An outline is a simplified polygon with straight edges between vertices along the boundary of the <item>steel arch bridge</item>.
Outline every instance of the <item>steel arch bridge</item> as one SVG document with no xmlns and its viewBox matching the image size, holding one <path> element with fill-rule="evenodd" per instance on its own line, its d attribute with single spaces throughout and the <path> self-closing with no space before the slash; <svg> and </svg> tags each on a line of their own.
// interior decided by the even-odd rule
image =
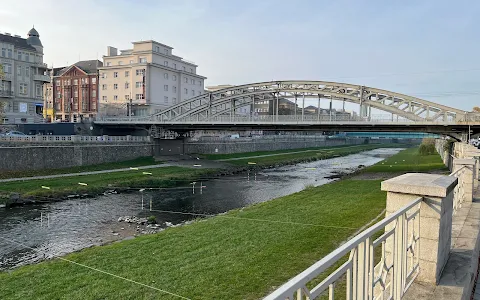
<svg viewBox="0 0 480 300">
<path fill-rule="evenodd" d="M 375 88 L 343 83 L 319 81 L 274 81 L 235 86 L 208 93 L 195 97 L 173 106 L 168 109 L 151 116 L 152 121 L 165 122 L 198 121 L 203 122 L 216 119 L 221 116 L 227 116 L 234 117 L 238 108 L 249 106 L 254 110 L 256 103 L 266 100 L 277 102 L 276 109 L 272 114 L 278 116 L 279 98 L 288 98 L 303 101 L 307 98 L 317 98 L 320 106 L 321 99 L 328 99 L 332 101 L 340 101 L 358 104 L 360 108 L 360 117 L 367 117 L 371 108 L 378 109 L 411 121 L 450 122 L 464 120 L 468 112 L 429 101 L 402 94 Z"/>
</svg>

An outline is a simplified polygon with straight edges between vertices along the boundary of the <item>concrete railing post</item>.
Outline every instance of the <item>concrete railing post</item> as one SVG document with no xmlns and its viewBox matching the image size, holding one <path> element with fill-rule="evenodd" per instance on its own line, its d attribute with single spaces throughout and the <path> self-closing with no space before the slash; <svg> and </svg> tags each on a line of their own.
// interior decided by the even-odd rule
<svg viewBox="0 0 480 300">
<path fill-rule="evenodd" d="M 463 199 L 458 199 L 462 202 L 472 202 L 473 198 L 474 182 L 474 177 L 476 172 L 474 170 L 476 163 L 474 159 L 453 159 L 453 172 L 459 172 L 455 175 L 459 178 L 459 185 L 462 185 L 463 191 Z"/>
<path fill-rule="evenodd" d="M 415 173 L 408 173 L 382 182 L 381 189 L 387 192 L 386 215 L 392 214 L 419 197 L 423 198 L 420 208 L 419 215 L 419 247 L 415 250 L 419 260 L 419 266 L 420 270 L 417 280 L 423 282 L 438 283 L 442 270 L 448 260 L 451 245 L 453 202 L 453 192 L 458 180 L 454 177 L 442 175 Z M 387 241 L 386 248 L 387 253 L 392 256 L 394 246 L 392 241 Z M 404 236 L 410 240 L 411 236 Z M 408 232 L 408 224 L 406 230 Z"/>
</svg>

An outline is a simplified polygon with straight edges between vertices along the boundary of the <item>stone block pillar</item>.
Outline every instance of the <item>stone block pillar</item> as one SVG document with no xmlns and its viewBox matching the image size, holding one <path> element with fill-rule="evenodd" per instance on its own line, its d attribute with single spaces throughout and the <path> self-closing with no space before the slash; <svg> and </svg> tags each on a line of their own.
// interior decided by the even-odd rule
<svg viewBox="0 0 480 300">
<path fill-rule="evenodd" d="M 462 202 L 472 202 L 473 198 L 474 182 L 475 170 L 474 170 L 476 163 L 474 159 L 454 159 L 453 164 L 453 173 L 457 172 L 456 177 L 458 177 L 463 193 L 463 199 L 458 199 Z"/>
<path fill-rule="evenodd" d="M 381 189 L 387 192 L 386 215 L 390 215 L 419 197 L 423 198 L 420 208 L 419 215 L 419 244 L 418 254 L 420 271 L 417 280 L 423 282 L 433 283 L 436 284 L 440 278 L 441 272 L 448 259 L 451 245 L 453 202 L 453 192 L 457 182 L 457 178 L 449 176 L 441 175 L 418 173 L 408 173 L 382 182 Z M 387 243 L 386 248 L 387 253 L 391 255 L 393 245 Z"/>
</svg>

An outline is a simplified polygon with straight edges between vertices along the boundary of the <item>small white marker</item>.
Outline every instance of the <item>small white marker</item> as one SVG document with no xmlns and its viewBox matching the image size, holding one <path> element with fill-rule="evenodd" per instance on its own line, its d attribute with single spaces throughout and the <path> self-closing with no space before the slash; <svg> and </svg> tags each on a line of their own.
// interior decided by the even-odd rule
<svg viewBox="0 0 480 300">
<path fill-rule="evenodd" d="M 152 175 L 152 173 L 150 172 L 144 172 L 141 174 L 148 175 Z"/>
<path fill-rule="evenodd" d="M 197 167 L 201 167 L 201 165 L 199 164 L 195 164 L 192 166 Z"/>
<path fill-rule="evenodd" d="M 248 162 L 248 165 L 256 165 L 256 163 L 254 162 Z"/>
<path fill-rule="evenodd" d="M 50 187 L 46 186 L 41 186 L 42 189 L 46 189 L 50 190 Z"/>
<path fill-rule="evenodd" d="M 131 167 L 128 169 L 133 170 L 138 170 L 138 168 L 136 167 Z"/>
<path fill-rule="evenodd" d="M 80 182 L 78 184 L 83 186 L 87 186 L 89 184 Z"/>
</svg>

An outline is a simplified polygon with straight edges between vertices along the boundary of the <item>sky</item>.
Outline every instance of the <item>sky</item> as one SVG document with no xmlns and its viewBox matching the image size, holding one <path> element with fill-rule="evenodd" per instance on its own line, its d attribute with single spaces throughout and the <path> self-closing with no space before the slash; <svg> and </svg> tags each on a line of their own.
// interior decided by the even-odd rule
<svg viewBox="0 0 480 300">
<path fill-rule="evenodd" d="M 373 0 L 299 0 L 295 1 L 275 0 L 101 0 L 63 1 L 43 0 L 39 1 L 18 0 L 10 1 L 8 6 L 0 6 L 0 31 L 25 36 L 34 24 L 44 46 L 44 62 L 55 67 L 68 65 L 80 60 L 101 59 L 108 45 L 129 50 L 133 41 L 152 39 L 174 47 L 173 53 L 198 64 L 198 74 L 208 77 L 205 85 L 230 84 L 234 85 L 275 80 L 315 80 L 343 82 L 380 88 L 410 95 L 465 110 L 471 110 L 473 106 L 480 106 L 480 1 L 409 0 L 397 1 Z"/>
</svg>

